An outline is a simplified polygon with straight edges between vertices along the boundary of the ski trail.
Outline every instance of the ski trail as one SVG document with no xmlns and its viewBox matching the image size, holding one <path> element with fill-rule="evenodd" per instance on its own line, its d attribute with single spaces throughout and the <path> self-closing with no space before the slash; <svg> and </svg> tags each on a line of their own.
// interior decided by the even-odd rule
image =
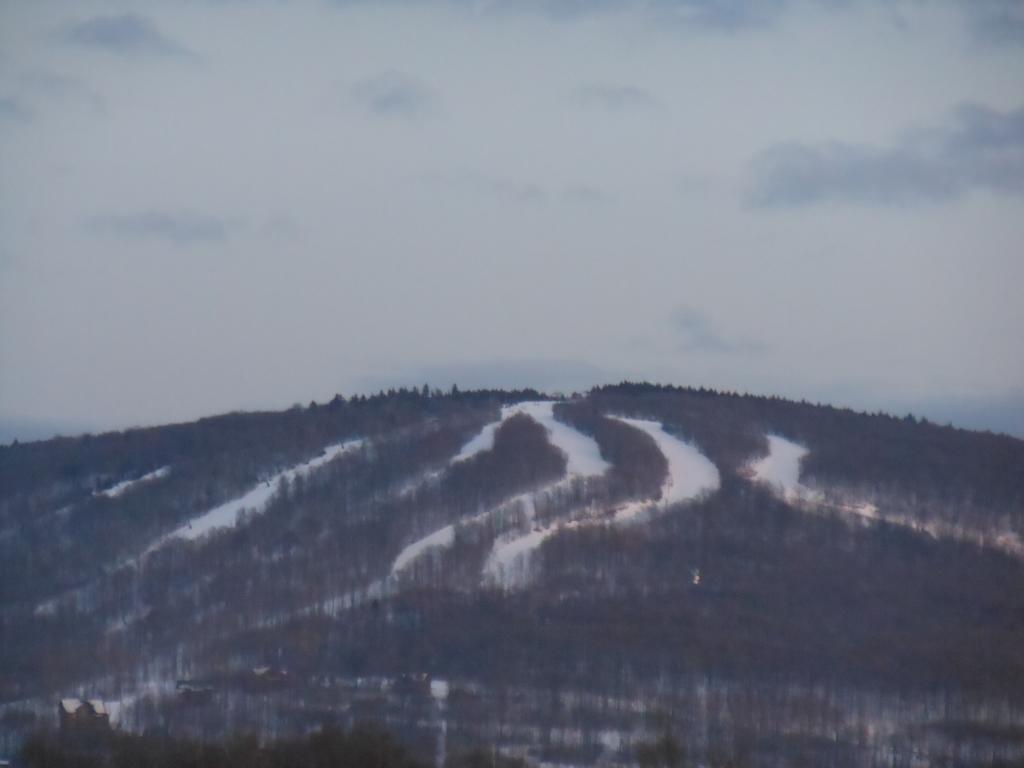
<svg viewBox="0 0 1024 768">
<path fill-rule="evenodd" d="M 650 435 L 666 459 L 668 466 L 667 476 L 662 488 L 661 499 L 657 501 L 638 500 L 629 502 L 616 510 L 610 519 L 590 516 L 579 519 L 570 519 L 582 512 L 578 509 L 566 519 L 523 533 L 508 534 L 496 540 L 484 565 L 482 576 L 483 583 L 511 590 L 525 587 L 532 577 L 531 563 L 534 553 L 546 540 L 563 531 L 605 525 L 631 524 L 643 520 L 643 513 L 657 508 L 700 498 L 719 489 L 720 477 L 716 466 L 693 445 L 667 433 L 660 422 L 613 416 L 613 418 Z"/>
<path fill-rule="evenodd" d="M 518 414 L 527 415 L 546 428 L 550 443 L 560 449 L 567 457 L 567 475 L 583 477 L 601 475 L 610 468 L 610 464 L 602 458 L 599 447 L 593 438 L 556 419 L 553 411 L 556 401 L 528 401 L 502 407 L 500 419 L 487 425 L 458 452 L 451 463 L 463 461 L 485 451 L 493 449 L 495 433 L 506 420 Z"/>
<path fill-rule="evenodd" d="M 166 476 L 171 472 L 171 466 L 165 466 L 137 478 L 122 481 L 109 488 L 99 491 L 94 492 L 94 496 L 103 496 L 109 498 L 116 498 L 141 485 Z"/>
<path fill-rule="evenodd" d="M 809 453 L 807 447 L 777 435 L 767 435 L 770 453 L 748 466 L 754 481 L 767 485 L 786 502 L 806 501 L 816 503 L 823 501 L 823 495 L 803 485 L 799 481 L 801 460 Z"/>
<path fill-rule="evenodd" d="M 338 457 L 357 449 L 365 443 L 361 438 L 329 446 L 318 456 L 306 462 L 282 471 L 263 481 L 243 495 L 222 504 L 194 518 L 160 539 L 148 549 L 147 553 L 152 551 L 175 539 L 190 541 L 195 540 L 213 531 L 231 528 L 237 524 L 238 515 L 243 509 L 259 514 L 265 509 L 283 481 L 291 482 L 300 477 L 304 477 Z"/>
</svg>

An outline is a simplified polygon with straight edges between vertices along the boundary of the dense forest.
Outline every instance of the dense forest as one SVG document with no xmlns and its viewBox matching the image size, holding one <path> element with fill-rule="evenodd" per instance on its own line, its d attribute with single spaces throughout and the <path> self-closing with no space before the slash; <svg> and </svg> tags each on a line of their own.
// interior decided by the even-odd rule
<svg viewBox="0 0 1024 768">
<path fill-rule="evenodd" d="M 485 743 L 492 756 L 569 764 L 672 764 L 676 741 L 694 764 L 891 766 L 909 764 L 986 765 L 1024 760 L 1024 474 L 1024 442 L 1006 436 L 953 429 L 917 419 L 708 390 L 627 382 L 555 399 L 535 391 L 396 390 L 271 413 L 235 413 L 190 423 L 0 447 L 0 757 L 16 752 L 32 732 L 53 721 L 57 700 L 69 696 L 103 700 L 122 733 L 117 749 L 135 749 L 132 733 L 214 742 L 241 731 L 294 742 L 318 728 L 350 729 L 367 720 L 387 724 L 419 760 L 450 759 Z M 773 435 L 801 448 L 798 498 L 757 477 L 758 462 L 770 459 Z M 714 484 L 670 504 L 668 493 L 690 455 L 705 457 L 717 473 Z"/>
<path fill-rule="evenodd" d="M 336 729 L 323 729 L 304 738 L 284 739 L 261 744 L 255 736 L 241 736 L 222 742 L 202 742 L 173 736 L 152 734 L 136 735 L 114 732 L 86 737 L 46 732 L 35 734 L 24 744 L 19 754 L 19 763 L 26 768 L 294 768 L 425 768 L 432 764 L 416 757 L 389 733 L 372 727 L 360 727 L 347 732 Z M 496 755 L 490 750 L 480 748 L 447 757 L 443 768 L 529 768 L 525 761 Z M 654 765 L 646 755 L 655 755 L 656 745 L 641 747 L 643 759 Z"/>
</svg>

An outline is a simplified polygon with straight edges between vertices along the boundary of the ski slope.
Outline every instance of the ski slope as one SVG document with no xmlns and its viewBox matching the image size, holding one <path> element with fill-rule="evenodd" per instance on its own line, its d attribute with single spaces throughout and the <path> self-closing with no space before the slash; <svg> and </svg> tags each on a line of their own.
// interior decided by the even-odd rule
<svg viewBox="0 0 1024 768">
<path fill-rule="evenodd" d="M 823 500 L 822 494 L 805 486 L 800 483 L 800 463 L 809 452 L 806 447 L 777 435 L 768 435 L 769 453 L 750 465 L 749 469 L 754 481 L 767 485 L 781 498 L 788 502 L 802 501 L 819 502 Z"/>
<path fill-rule="evenodd" d="M 167 476 L 171 470 L 171 466 L 165 466 L 134 479 L 124 480 L 109 488 L 94 493 L 95 496 L 101 496 L 109 498 L 116 498 L 144 484 Z"/>
<path fill-rule="evenodd" d="M 190 541 L 195 540 L 214 531 L 232 528 L 237 524 L 239 514 L 243 509 L 258 514 L 263 512 L 283 481 L 291 482 L 300 477 L 304 477 L 337 458 L 358 449 L 364 442 L 361 438 L 329 446 L 318 456 L 308 461 L 280 472 L 258 484 L 243 495 L 218 506 L 194 518 L 162 538 L 147 551 L 151 551 L 175 539 Z"/>
<path fill-rule="evenodd" d="M 453 459 L 452 463 L 463 461 L 485 451 L 493 449 L 495 433 L 506 420 L 518 414 L 527 415 L 546 429 L 549 441 L 567 456 L 567 475 L 581 477 L 600 475 L 610 468 L 610 464 L 602 458 L 598 444 L 593 438 L 556 419 L 553 412 L 556 401 L 527 401 L 501 408 L 501 419 L 487 425 L 471 440 L 467 443 Z"/>
<path fill-rule="evenodd" d="M 661 422 L 612 416 L 613 418 L 650 435 L 666 459 L 668 470 L 662 489 L 661 499 L 657 501 L 641 500 L 630 502 L 616 510 L 610 520 L 611 524 L 631 524 L 643 519 L 643 513 L 657 508 L 694 500 L 717 490 L 720 485 L 720 476 L 716 466 L 694 446 L 666 432 Z M 565 519 L 543 527 L 536 527 L 525 533 L 508 534 L 496 540 L 483 567 L 482 579 L 484 583 L 510 590 L 525 587 L 531 578 L 531 561 L 534 553 L 546 540 L 563 531 L 608 524 L 608 518 L 584 517 L 580 519 Z"/>
<path fill-rule="evenodd" d="M 391 570 L 391 577 L 397 576 L 421 557 L 431 550 L 449 548 L 454 544 L 456 527 L 478 524 L 516 504 L 521 505 L 527 520 L 531 522 L 535 513 L 534 500 L 534 492 L 518 495 L 474 515 L 443 527 L 407 545 L 394 560 Z M 549 490 L 558 484 L 551 484 L 541 490 Z"/>
<path fill-rule="evenodd" d="M 405 547 L 396 558 L 391 569 L 392 575 L 396 575 L 408 567 L 428 551 L 439 548 L 448 548 L 454 544 L 455 525 L 450 524 L 420 539 Z"/>
<path fill-rule="evenodd" d="M 658 421 L 613 416 L 614 419 L 646 433 L 652 438 L 667 461 L 668 473 L 662 489 L 661 504 L 665 506 L 693 500 L 716 491 L 720 486 L 720 477 L 717 467 L 692 444 L 682 440 L 666 432 L 662 424 Z"/>
</svg>

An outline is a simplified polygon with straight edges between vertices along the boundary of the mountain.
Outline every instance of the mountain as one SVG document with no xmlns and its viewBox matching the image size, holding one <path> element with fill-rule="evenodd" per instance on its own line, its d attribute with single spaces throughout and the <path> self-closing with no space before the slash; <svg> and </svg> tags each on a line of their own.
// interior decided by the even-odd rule
<svg viewBox="0 0 1024 768">
<path fill-rule="evenodd" d="M 234 413 L 189 423 L 0 447 L 0 755 L 14 751 L 30 731 L 55 720 L 59 699 L 96 700 L 118 727 L 216 739 L 243 730 L 271 739 L 372 720 L 396 730 L 416 754 L 435 756 L 486 743 L 544 765 L 628 765 L 646 754 L 636 746 L 661 733 L 678 740 L 692 765 L 1024 765 L 1024 441 L 895 417 L 764 397 L 629 382 L 562 398 L 526 391 L 397 390 L 272 413 Z"/>
</svg>

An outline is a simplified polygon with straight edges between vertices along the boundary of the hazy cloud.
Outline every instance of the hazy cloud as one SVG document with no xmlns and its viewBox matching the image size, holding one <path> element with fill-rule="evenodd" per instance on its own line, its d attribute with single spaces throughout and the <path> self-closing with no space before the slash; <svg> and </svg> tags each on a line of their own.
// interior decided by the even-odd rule
<svg viewBox="0 0 1024 768">
<path fill-rule="evenodd" d="M 164 35 L 149 18 L 133 13 L 125 13 L 117 15 L 101 15 L 70 25 L 65 32 L 65 39 L 69 42 L 77 45 L 105 50 L 124 55 L 148 54 L 167 55 L 181 54 L 185 52 L 184 48 Z"/>
<path fill-rule="evenodd" d="M 969 25 L 976 40 L 981 43 L 999 45 L 1024 45 L 1024 5 L 1017 0 L 987 0 L 983 2 L 965 2 L 962 7 L 967 15 Z"/>
<path fill-rule="evenodd" d="M 433 177 L 433 181 L 476 197 L 487 198 L 500 203 L 518 205 L 536 205 L 544 202 L 547 198 L 547 193 L 544 187 L 535 183 L 474 172 L 467 172 L 448 176 Z"/>
<path fill-rule="evenodd" d="M 0 121 L 5 122 L 22 122 L 29 119 L 29 113 L 21 104 L 18 100 L 8 97 L 0 97 Z"/>
<path fill-rule="evenodd" d="M 436 96 L 430 88 L 416 78 L 396 70 L 391 70 L 357 82 L 352 86 L 351 93 L 356 103 L 371 113 L 386 117 L 414 118 L 430 113 L 436 106 Z"/>
<path fill-rule="evenodd" d="M 946 128 L 913 133 L 891 147 L 839 143 L 812 145 L 794 143 L 777 145 L 757 155 L 751 163 L 752 182 L 747 192 L 747 202 L 757 206 L 788 206 L 833 201 L 867 204 L 920 203 L 953 199 L 977 188 L 1005 194 L 1024 194 L 1024 107 L 1005 113 L 978 104 L 965 104 L 955 110 Z"/>
<path fill-rule="evenodd" d="M 43 70 L 37 70 L 27 73 L 22 77 L 20 82 L 23 89 L 34 96 L 41 97 L 52 102 L 74 104 L 85 107 L 97 113 L 103 112 L 105 108 L 105 103 L 99 94 L 83 82 L 75 78 Z"/>
<path fill-rule="evenodd" d="M 597 109 L 615 112 L 631 111 L 636 112 L 652 112 L 663 108 L 658 100 L 645 90 L 636 86 L 615 84 L 588 84 L 578 88 L 572 93 L 571 100 L 579 106 L 590 109 Z"/>
<path fill-rule="evenodd" d="M 560 20 L 572 20 L 625 9 L 642 13 L 662 22 L 674 22 L 729 31 L 763 24 L 776 18 L 789 0 L 639 0 L 524 0 L 438 0 L 438 5 L 461 8 L 478 15 L 494 15 L 512 12 L 529 12 Z M 368 5 L 385 3 L 394 6 L 413 6 L 422 4 L 422 0 L 334 0 L 334 4 L 339 6 Z"/>
<path fill-rule="evenodd" d="M 682 16 L 683 20 L 689 23 L 722 30 L 736 30 L 748 27 L 762 25 L 773 21 L 783 9 L 787 0 L 663 0 L 660 5 L 670 7 Z"/>
<path fill-rule="evenodd" d="M 165 241 L 176 246 L 185 246 L 209 243 L 218 243 L 226 240 L 230 232 L 230 223 L 223 219 L 189 212 L 170 212 L 149 211 L 129 214 L 94 218 L 90 223 L 97 231 L 122 237 Z"/>
<path fill-rule="evenodd" d="M 574 185 L 565 190 L 565 199 L 571 203 L 590 205 L 609 202 L 608 196 L 599 188 L 588 185 Z"/>
<path fill-rule="evenodd" d="M 691 307 L 682 306 L 673 311 L 671 321 L 673 329 L 680 337 L 680 346 L 682 350 L 715 354 L 747 354 L 763 351 L 764 344 L 746 339 L 731 339 L 724 336 L 716 329 L 710 317 L 703 312 Z"/>
</svg>

